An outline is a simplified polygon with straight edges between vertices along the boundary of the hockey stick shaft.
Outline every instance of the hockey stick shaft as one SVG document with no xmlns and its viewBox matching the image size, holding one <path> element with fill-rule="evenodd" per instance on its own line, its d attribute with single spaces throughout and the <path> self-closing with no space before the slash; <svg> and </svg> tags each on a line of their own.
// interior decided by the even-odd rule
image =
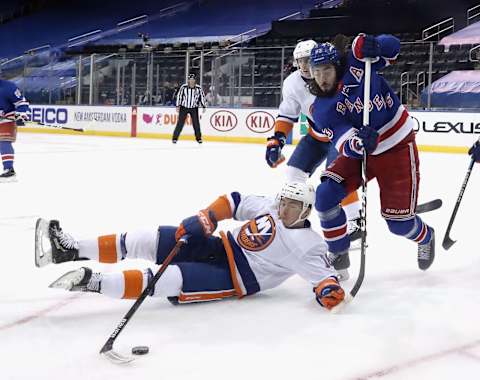
<svg viewBox="0 0 480 380">
<path fill-rule="evenodd" d="M 454 209 L 450 218 L 446 232 L 442 243 L 442 247 L 447 250 L 456 242 L 450 236 L 450 232 L 452 227 L 464 193 L 470 177 L 475 161 L 472 157 L 469 166 L 460 190 Z"/>
<path fill-rule="evenodd" d="M 31 123 L 46 127 L 60 129 L 73 131 L 80 132 L 84 132 L 84 129 L 80 128 L 73 128 L 61 126 L 47 124 L 40 122 L 29 120 L 28 119 L 27 123 Z M 15 120 L 8 118 L 3 117 L 2 120 L 15 121 Z"/>
<path fill-rule="evenodd" d="M 177 254 L 183 245 L 187 243 L 188 236 L 184 236 L 179 240 L 166 258 L 163 262 L 160 268 L 155 275 L 149 282 L 147 286 L 138 298 L 125 315 L 108 339 L 100 351 L 101 354 L 112 350 L 113 345 L 116 339 L 121 332 L 146 298 L 150 294 L 156 283 L 165 271 L 173 259 Z"/>
<path fill-rule="evenodd" d="M 361 183 L 362 193 L 361 216 L 361 242 L 360 265 L 358 277 L 350 293 L 351 298 L 355 297 L 359 290 L 364 280 L 366 262 L 367 234 L 366 224 L 367 212 L 367 184 L 368 180 L 367 175 L 367 153 L 364 148 L 362 157 L 361 172 L 362 178 Z M 364 127 L 369 125 L 370 97 L 371 67 L 371 59 L 366 59 L 365 66 L 364 95 L 363 122 Z"/>
</svg>

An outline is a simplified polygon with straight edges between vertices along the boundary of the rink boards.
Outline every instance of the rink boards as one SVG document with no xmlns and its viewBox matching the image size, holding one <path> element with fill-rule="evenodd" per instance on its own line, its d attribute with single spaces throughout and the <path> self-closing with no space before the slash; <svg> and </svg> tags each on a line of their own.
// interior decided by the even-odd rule
<svg viewBox="0 0 480 380">
<path fill-rule="evenodd" d="M 37 123 L 53 126 L 72 128 L 82 128 L 87 135 L 137 137 L 170 139 L 177 121 L 177 113 L 174 107 L 106 106 L 31 105 L 31 123 L 19 129 L 23 132 L 56 133 L 80 133 L 57 128 L 48 127 Z M 462 112 L 411 111 L 410 115 L 415 119 L 417 143 L 422 151 L 457 153 L 464 153 L 471 144 L 477 139 L 480 132 L 480 113 Z M 265 143 L 267 137 L 272 135 L 277 109 L 265 108 L 207 108 L 205 113 L 199 110 L 201 127 L 204 141 L 218 141 L 252 143 Z M 295 144 L 306 133 L 308 126 L 304 115 L 296 124 L 289 142 Z M 193 140 L 194 136 L 190 118 L 188 116 L 181 138 Z"/>
</svg>

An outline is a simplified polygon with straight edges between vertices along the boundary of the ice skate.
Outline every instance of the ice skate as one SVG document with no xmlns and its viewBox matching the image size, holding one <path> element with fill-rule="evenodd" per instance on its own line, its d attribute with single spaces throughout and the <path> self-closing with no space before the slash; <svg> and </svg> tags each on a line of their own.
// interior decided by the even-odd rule
<svg viewBox="0 0 480 380">
<path fill-rule="evenodd" d="M 35 265 L 38 267 L 42 267 L 51 263 L 55 263 L 56 264 L 68 261 L 74 261 L 79 259 L 78 254 L 78 242 L 71 236 L 63 232 L 58 221 L 54 220 L 49 221 L 41 218 L 37 220 L 35 234 Z"/>
<path fill-rule="evenodd" d="M 362 235 L 361 228 L 361 218 L 359 217 L 348 221 L 347 228 L 347 232 L 351 242 L 357 241 L 357 240 L 361 239 L 361 233 Z"/>
<path fill-rule="evenodd" d="M 348 269 L 350 265 L 349 254 L 347 253 L 342 254 L 328 253 L 328 259 L 330 264 L 334 267 L 338 274 L 338 281 L 345 281 L 349 279 L 349 274 Z"/>
<path fill-rule="evenodd" d="M 66 273 L 49 285 L 50 288 L 64 289 L 70 291 L 94 292 L 99 293 L 101 288 L 101 273 L 93 273 L 91 269 L 86 267 L 82 267 L 80 268 Z"/>
<path fill-rule="evenodd" d="M 434 260 L 435 256 L 435 233 L 433 228 L 429 227 L 431 232 L 431 238 L 429 242 L 425 244 L 418 245 L 418 258 L 417 256 L 419 270 L 426 270 L 430 267 Z"/>
<path fill-rule="evenodd" d="M 11 169 L 5 169 L 1 175 L 0 173 L 0 183 L 16 182 L 17 180 L 16 174 L 13 168 Z"/>
</svg>

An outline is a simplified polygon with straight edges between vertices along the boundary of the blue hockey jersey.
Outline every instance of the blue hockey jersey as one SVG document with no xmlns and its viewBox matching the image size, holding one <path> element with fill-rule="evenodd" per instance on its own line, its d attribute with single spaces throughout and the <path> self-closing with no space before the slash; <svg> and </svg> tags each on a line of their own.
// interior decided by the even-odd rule
<svg viewBox="0 0 480 380">
<path fill-rule="evenodd" d="M 9 123 L 13 123 L 5 118 L 13 120 L 19 117 L 19 116 L 26 120 L 29 107 L 29 104 L 18 88 L 15 83 L 8 81 L 0 79 L 0 124 Z"/>
<path fill-rule="evenodd" d="M 365 63 L 361 60 L 357 36 L 352 45 L 352 50 L 348 55 L 345 73 L 339 82 L 336 94 L 331 97 L 317 97 L 313 104 L 312 114 L 317 132 L 329 136 L 338 151 L 343 154 L 344 143 L 358 131 L 363 126 L 363 99 Z M 396 37 L 388 35 L 377 36 L 381 49 L 382 56 L 372 63 L 370 108 L 370 126 L 376 129 L 379 134 L 379 144 L 372 154 L 377 155 L 390 149 L 404 139 L 413 129 L 413 122 L 399 99 L 389 85 L 377 71 L 386 66 L 397 57 L 400 47 L 399 41 Z"/>
</svg>

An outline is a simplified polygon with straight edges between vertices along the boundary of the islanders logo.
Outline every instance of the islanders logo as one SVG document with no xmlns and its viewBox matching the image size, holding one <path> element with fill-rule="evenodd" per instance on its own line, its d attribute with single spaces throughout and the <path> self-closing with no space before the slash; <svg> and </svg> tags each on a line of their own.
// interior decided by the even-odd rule
<svg viewBox="0 0 480 380">
<path fill-rule="evenodd" d="M 267 214 L 251 220 L 249 222 L 242 226 L 237 238 L 238 244 L 243 248 L 250 251 L 258 251 L 263 250 L 269 246 L 274 239 L 276 232 L 276 228 L 275 223 L 271 215 Z"/>
</svg>

